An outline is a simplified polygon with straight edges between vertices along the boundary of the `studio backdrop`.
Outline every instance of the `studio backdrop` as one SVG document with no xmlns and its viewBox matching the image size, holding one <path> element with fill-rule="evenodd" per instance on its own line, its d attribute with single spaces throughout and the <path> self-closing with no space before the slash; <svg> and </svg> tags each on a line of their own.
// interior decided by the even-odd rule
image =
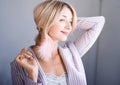
<svg viewBox="0 0 120 85">
<path fill-rule="evenodd" d="M 120 10 L 119 12 L 120 4 L 120 0 L 63 0 L 74 6 L 74 7 L 77 12 L 77 16 L 82 17 L 101 16 L 101 15 L 105 17 L 106 18 L 106 22 L 103 30 L 99 38 L 90 50 L 86 53 L 82 59 L 84 63 L 87 79 L 88 85 L 120 85 L 120 35 Z M 0 0 L 0 85 L 12 85 L 12 82 L 10 70 L 10 63 L 15 57 L 23 47 L 27 47 L 33 44 L 34 44 L 34 39 L 37 33 L 34 22 L 33 17 L 33 11 L 34 7 L 42 0 Z M 72 36 L 71 39 L 72 40 L 79 36 L 79 32 L 76 32 L 76 35 Z"/>
</svg>

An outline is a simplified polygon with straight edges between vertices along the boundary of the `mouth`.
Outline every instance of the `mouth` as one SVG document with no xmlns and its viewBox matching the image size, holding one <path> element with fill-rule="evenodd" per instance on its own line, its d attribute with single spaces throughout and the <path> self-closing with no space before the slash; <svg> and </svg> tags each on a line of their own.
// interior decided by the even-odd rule
<svg viewBox="0 0 120 85">
<path fill-rule="evenodd" d="M 68 36 L 69 34 L 69 32 L 61 31 L 64 35 Z"/>
</svg>

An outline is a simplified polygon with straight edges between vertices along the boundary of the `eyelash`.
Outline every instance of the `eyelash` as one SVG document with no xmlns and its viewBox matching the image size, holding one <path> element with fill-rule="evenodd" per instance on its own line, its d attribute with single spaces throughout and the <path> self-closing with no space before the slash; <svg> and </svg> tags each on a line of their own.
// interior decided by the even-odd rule
<svg viewBox="0 0 120 85">
<path fill-rule="evenodd" d="M 62 22 L 65 22 L 65 19 L 61 19 L 58 21 Z M 69 22 L 71 26 L 73 22 L 71 21 L 69 21 Z"/>
<path fill-rule="evenodd" d="M 58 21 L 65 21 L 65 19 L 61 19 Z M 72 24 L 72 21 L 70 21 L 68 22 Z"/>
<path fill-rule="evenodd" d="M 65 21 L 65 19 L 61 19 L 58 21 Z"/>
</svg>

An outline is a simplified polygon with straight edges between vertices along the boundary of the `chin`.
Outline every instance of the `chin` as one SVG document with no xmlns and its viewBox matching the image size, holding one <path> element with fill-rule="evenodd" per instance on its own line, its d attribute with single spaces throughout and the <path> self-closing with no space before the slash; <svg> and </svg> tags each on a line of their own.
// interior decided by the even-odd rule
<svg viewBox="0 0 120 85">
<path fill-rule="evenodd" d="M 58 41 L 66 41 L 67 39 L 68 38 L 63 38 Z"/>
</svg>

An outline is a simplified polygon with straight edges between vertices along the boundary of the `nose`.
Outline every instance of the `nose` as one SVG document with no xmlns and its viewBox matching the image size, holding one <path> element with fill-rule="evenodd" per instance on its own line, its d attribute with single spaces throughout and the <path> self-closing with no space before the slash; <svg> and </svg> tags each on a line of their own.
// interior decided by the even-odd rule
<svg viewBox="0 0 120 85">
<path fill-rule="evenodd" d="M 71 22 L 66 21 L 66 26 L 64 27 L 70 30 L 72 29 L 72 27 Z"/>
</svg>

